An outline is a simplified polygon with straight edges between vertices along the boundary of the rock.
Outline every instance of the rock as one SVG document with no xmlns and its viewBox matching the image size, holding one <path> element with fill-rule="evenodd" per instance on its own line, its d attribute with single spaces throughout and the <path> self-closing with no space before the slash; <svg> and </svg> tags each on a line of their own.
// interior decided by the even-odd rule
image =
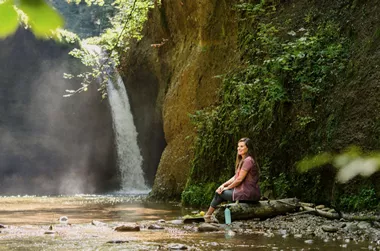
<svg viewBox="0 0 380 251">
<path fill-rule="evenodd" d="M 6 228 L 6 226 L 1 224 L 0 223 L 0 228 Z"/>
<path fill-rule="evenodd" d="M 62 216 L 59 218 L 59 222 L 65 224 L 67 224 L 69 219 L 68 218 L 67 216 Z"/>
<path fill-rule="evenodd" d="M 313 244 L 313 240 L 311 239 L 307 239 L 309 240 L 305 240 L 304 243 L 309 244 Z"/>
<path fill-rule="evenodd" d="M 371 224 L 368 222 L 362 221 L 358 223 L 357 227 L 360 229 L 367 229 L 371 227 Z"/>
<path fill-rule="evenodd" d="M 90 223 L 95 226 L 107 226 L 107 224 L 106 223 L 94 220 Z"/>
<path fill-rule="evenodd" d="M 176 244 L 169 244 L 168 247 L 169 250 L 184 250 L 188 249 L 188 247 L 182 244 L 178 244 L 174 243 Z"/>
<path fill-rule="evenodd" d="M 323 225 L 322 228 L 323 231 L 333 233 L 338 231 L 338 227 L 327 225 Z"/>
<path fill-rule="evenodd" d="M 164 227 L 159 225 L 153 224 L 151 225 L 150 226 L 149 224 L 148 229 L 155 230 L 160 230 L 164 229 Z"/>
<path fill-rule="evenodd" d="M 294 238 L 302 238 L 304 236 L 301 234 L 294 234 Z"/>
<path fill-rule="evenodd" d="M 347 223 L 345 229 L 351 232 L 356 231 L 359 229 L 357 225 L 358 224 L 352 223 Z"/>
<path fill-rule="evenodd" d="M 56 234 L 56 231 L 45 231 L 44 234 Z"/>
<path fill-rule="evenodd" d="M 165 220 L 163 219 L 161 219 L 156 222 L 158 223 L 165 223 Z"/>
<path fill-rule="evenodd" d="M 231 237 L 236 235 L 236 232 L 233 231 L 229 229 L 229 230 L 226 231 L 225 236 L 227 237 Z"/>
<path fill-rule="evenodd" d="M 126 240 L 110 240 L 112 241 L 108 241 L 105 243 L 114 244 L 128 243 L 128 241 Z"/>
<path fill-rule="evenodd" d="M 114 230 L 118 232 L 127 232 L 140 231 L 140 226 L 136 224 L 128 224 L 126 225 L 122 225 L 115 228 Z"/>
<path fill-rule="evenodd" d="M 178 225 L 183 224 L 183 220 L 173 220 L 171 221 L 167 222 L 173 224 Z"/>
<path fill-rule="evenodd" d="M 203 223 L 198 227 L 198 231 L 201 232 L 206 232 L 219 231 L 219 227 L 212 224 L 207 223 Z"/>
</svg>

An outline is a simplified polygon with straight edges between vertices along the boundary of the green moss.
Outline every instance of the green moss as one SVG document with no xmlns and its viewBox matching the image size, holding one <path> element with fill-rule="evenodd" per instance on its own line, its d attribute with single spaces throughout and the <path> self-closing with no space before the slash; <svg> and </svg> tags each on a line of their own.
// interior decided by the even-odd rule
<svg viewBox="0 0 380 251">
<path fill-rule="evenodd" d="M 213 183 L 209 183 L 205 184 L 201 183 L 197 185 L 192 185 L 188 186 L 181 196 L 181 200 L 184 205 L 201 206 L 205 206 L 209 205 L 213 197 L 218 185 L 217 184 L 212 182 Z"/>
<path fill-rule="evenodd" d="M 368 72 L 376 73 L 371 66 L 376 65 L 375 58 L 372 54 L 377 50 L 378 28 L 375 27 L 364 36 L 356 33 L 363 30 L 360 23 L 352 25 L 356 15 L 360 17 L 363 6 L 351 7 L 351 1 L 342 0 L 338 2 L 318 1 L 311 2 L 303 1 L 288 5 L 279 1 L 249 1 L 236 5 L 240 14 L 239 23 L 239 45 L 242 61 L 234 70 L 224 75 L 218 104 L 191 115 L 191 119 L 197 129 L 198 135 L 194 145 L 195 155 L 192 164 L 192 172 L 182 198 L 186 203 L 200 203 L 195 200 L 204 189 L 204 184 L 218 184 L 233 176 L 237 141 L 242 137 L 251 137 L 256 144 L 257 159 L 261 168 L 260 185 L 262 192 L 271 191 L 276 198 L 295 196 L 302 200 L 318 203 L 332 203 L 348 210 L 357 210 L 361 208 L 373 208 L 373 194 L 360 192 L 362 188 L 366 189 L 362 183 L 353 184 L 356 192 L 338 189 L 334 178 L 337 171 L 327 163 L 322 167 L 307 173 L 299 173 L 294 165 L 306 156 L 311 156 L 326 152 L 334 153 L 356 141 L 364 149 L 371 149 L 378 146 L 379 129 L 377 116 L 368 115 L 366 103 L 375 111 L 380 103 L 375 96 L 371 96 L 371 101 L 365 100 L 371 92 L 366 90 L 364 79 L 369 78 Z M 352 93 L 363 94 L 361 100 L 354 97 Z M 363 102 L 362 106 L 354 105 Z M 350 128 L 355 125 L 356 131 Z"/>
</svg>

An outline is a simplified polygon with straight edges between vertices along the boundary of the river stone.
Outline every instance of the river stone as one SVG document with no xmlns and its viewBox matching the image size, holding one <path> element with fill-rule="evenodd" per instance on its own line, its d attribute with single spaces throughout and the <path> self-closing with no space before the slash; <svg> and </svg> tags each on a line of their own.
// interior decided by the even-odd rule
<svg viewBox="0 0 380 251">
<path fill-rule="evenodd" d="M 160 230 L 164 229 L 164 227 L 156 224 L 151 224 L 153 225 L 149 225 L 148 228 L 148 229 L 155 230 Z"/>
<path fill-rule="evenodd" d="M 357 230 L 359 229 L 356 223 L 349 223 L 351 222 L 347 223 L 345 229 L 352 232 Z"/>
<path fill-rule="evenodd" d="M 108 241 L 105 243 L 115 244 L 128 243 L 128 241 L 126 240 L 110 240 L 112 241 Z"/>
<path fill-rule="evenodd" d="M 139 226 L 136 224 L 125 224 L 127 225 L 122 225 L 115 228 L 114 230 L 120 232 L 127 232 L 140 231 L 140 226 Z"/>
<path fill-rule="evenodd" d="M 177 225 L 183 224 L 183 220 L 181 220 L 177 219 L 179 220 L 174 220 L 167 222 L 169 223 Z"/>
<path fill-rule="evenodd" d="M 208 223 L 203 223 L 198 227 L 198 231 L 201 232 L 206 232 L 219 231 L 219 227 Z"/>
<path fill-rule="evenodd" d="M 357 227 L 360 229 L 367 229 L 371 227 L 371 224 L 368 222 L 362 221 L 358 223 Z"/>
<path fill-rule="evenodd" d="M 314 208 L 318 209 L 322 209 L 326 207 L 323 205 L 319 205 Z"/>
<path fill-rule="evenodd" d="M 309 240 L 305 240 L 304 243 L 309 244 L 313 244 L 313 240 L 311 239 L 307 239 Z"/>
<path fill-rule="evenodd" d="M 338 227 L 333 226 L 329 225 L 323 225 L 322 228 L 323 231 L 333 233 L 338 231 Z"/>
<path fill-rule="evenodd" d="M 94 220 L 91 222 L 92 225 L 97 226 L 107 226 L 107 224 L 103 222 Z"/>
<path fill-rule="evenodd" d="M 173 250 L 184 250 L 188 249 L 188 247 L 182 244 L 174 243 L 175 244 L 170 244 L 168 245 L 168 249 Z"/>
<path fill-rule="evenodd" d="M 0 223 L 0 228 L 6 228 L 6 226 L 1 224 Z"/>
</svg>

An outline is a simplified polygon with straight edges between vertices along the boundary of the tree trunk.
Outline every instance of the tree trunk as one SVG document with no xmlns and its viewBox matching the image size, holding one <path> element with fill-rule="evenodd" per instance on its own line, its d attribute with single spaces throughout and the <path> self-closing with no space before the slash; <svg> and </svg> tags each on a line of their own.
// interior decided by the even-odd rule
<svg viewBox="0 0 380 251">
<path fill-rule="evenodd" d="M 295 198 L 289 198 L 287 199 L 275 200 L 265 201 L 261 201 L 254 203 L 234 203 L 223 205 L 216 209 L 214 213 L 215 218 L 222 224 L 225 220 L 224 213 L 224 209 L 227 207 L 231 210 L 231 217 L 232 221 L 237 220 L 241 220 L 258 218 L 263 219 L 283 214 L 297 211 L 299 208 L 299 200 Z"/>
</svg>

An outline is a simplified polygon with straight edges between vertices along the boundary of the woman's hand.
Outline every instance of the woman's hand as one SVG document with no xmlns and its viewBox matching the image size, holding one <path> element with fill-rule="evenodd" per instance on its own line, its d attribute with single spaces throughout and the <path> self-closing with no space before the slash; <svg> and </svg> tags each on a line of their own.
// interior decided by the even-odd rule
<svg viewBox="0 0 380 251">
<path fill-rule="evenodd" d="M 216 192 L 219 194 L 220 194 L 224 191 L 224 187 L 222 184 L 221 186 L 217 188 Z"/>
</svg>

